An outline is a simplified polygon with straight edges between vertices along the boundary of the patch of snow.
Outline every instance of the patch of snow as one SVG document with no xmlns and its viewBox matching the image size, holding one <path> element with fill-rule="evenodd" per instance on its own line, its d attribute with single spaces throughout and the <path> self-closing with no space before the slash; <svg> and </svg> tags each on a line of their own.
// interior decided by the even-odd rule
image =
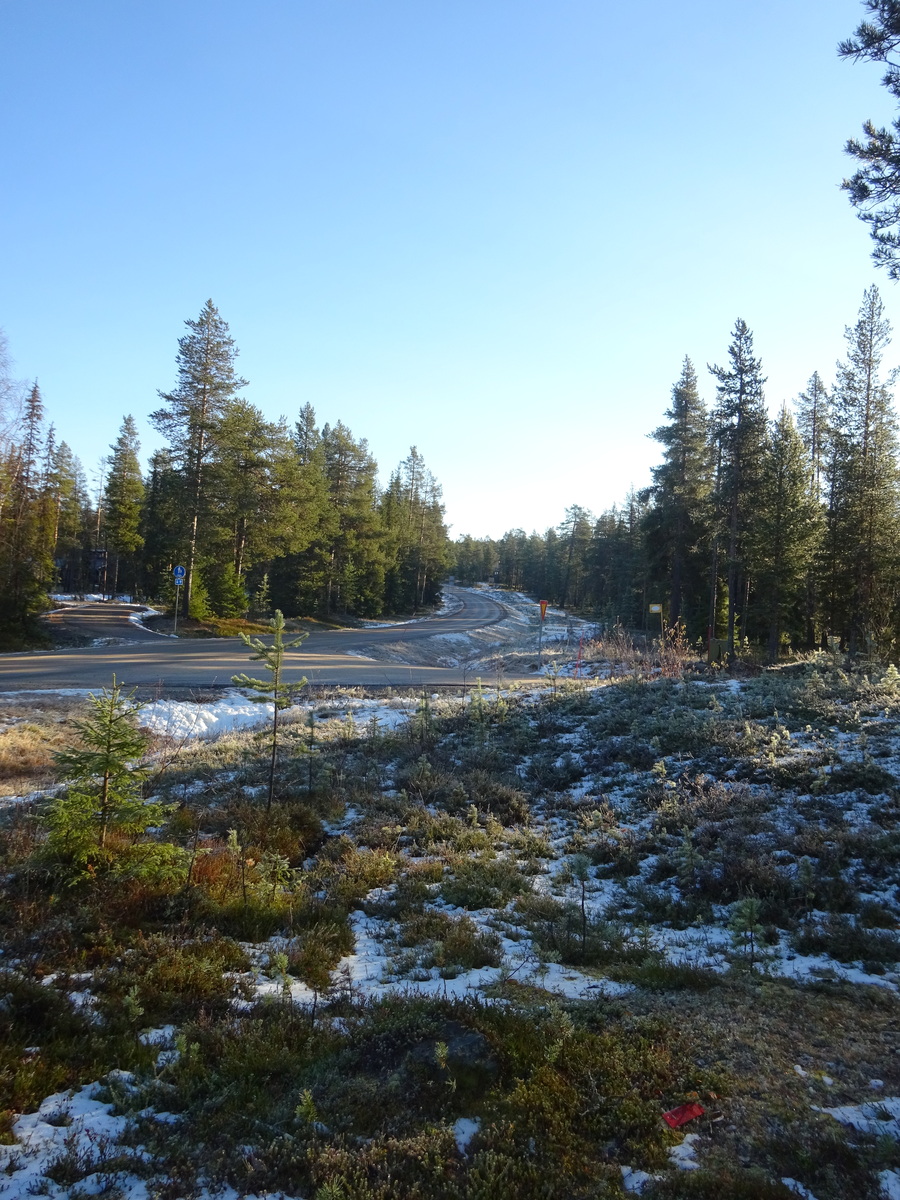
<svg viewBox="0 0 900 1200">
<path fill-rule="evenodd" d="M 168 1047 L 173 1044 L 177 1031 L 175 1025 L 165 1025 L 165 1026 L 154 1028 L 141 1032 L 138 1037 L 139 1042 L 144 1045 L 155 1046 Z"/>
<path fill-rule="evenodd" d="M 793 1191 L 804 1200 L 817 1200 L 814 1194 L 802 1183 L 789 1177 L 784 1177 L 780 1180 L 784 1185 Z"/>
<path fill-rule="evenodd" d="M 682 1170 L 698 1170 L 700 1164 L 696 1161 L 697 1142 L 701 1139 L 699 1134 L 692 1133 L 686 1135 L 681 1144 L 670 1148 L 668 1154 L 673 1165 Z"/>
<path fill-rule="evenodd" d="M 639 1169 L 626 1166 L 621 1166 L 623 1190 L 640 1195 L 647 1186 L 660 1178 L 659 1176 L 650 1174 Z"/>
<path fill-rule="evenodd" d="M 44 1174 L 52 1162 L 69 1155 L 102 1168 L 100 1146 L 117 1146 L 126 1130 L 127 1118 L 111 1115 L 112 1105 L 99 1102 L 96 1098 L 101 1084 L 93 1083 L 72 1091 L 53 1094 L 42 1102 L 37 1112 L 18 1117 L 12 1126 L 18 1145 L 0 1145 L 0 1196 L 20 1197 L 26 1195 L 43 1194 L 54 1198 L 68 1195 L 67 1190 L 47 1179 Z M 127 1193 L 129 1200 L 147 1200 L 147 1186 L 133 1176 L 117 1174 L 116 1181 Z M 83 1189 L 89 1190 L 88 1177 L 80 1182 Z"/>
<path fill-rule="evenodd" d="M 900 1141 L 900 1097 L 885 1097 L 880 1100 L 857 1105 L 845 1105 L 832 1108 L 821 1108 L 813 1105 L 814 1110 L 830 1115 L 841 1124 L 873 1136 L 888 1135 Z"/>
<path fill-rule="evenodd" d="M 203 704 L 162 700 L 156 701 L 141 708 L 137 715 L 137 723 L 157 735 L 183 740 L 214 738 L 236 730 L 259 728 L 272 720 L 274 709 L 273 704 L 252 702 L 241 692 L 234 690 L 221 699 Z"/>
<path fill-rule="evenodd" d="M 472 1139 L 482 1126 L 479 1118 L 469 1118 L 461 1117 L 455 1123 L 453 1129 L 454 1137 L 458 1151 L 466 1157 L 468 1147 Z"/>
</svg>

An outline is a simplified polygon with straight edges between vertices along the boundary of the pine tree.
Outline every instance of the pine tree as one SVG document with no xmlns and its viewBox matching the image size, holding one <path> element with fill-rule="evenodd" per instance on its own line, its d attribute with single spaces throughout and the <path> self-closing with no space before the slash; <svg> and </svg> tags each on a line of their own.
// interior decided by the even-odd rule
<svg viewBox="0 0 900 1200">
<path fill-rule="evenodd" d="M 325 463 L 325 451 L 312 406 L 307 403 L 300 412 L 293 438 L 295 472 L 291 486 L 294 512 L 294 549 L 273 559 L 269 567 L 269 583 L 272 605 L 297 615 L 313 613 L 324 610 L 327 570 L 330 562 L 333 525 Z"/>
<path fill-rule="evenodd" d="M 195 566 L 200 558 L 200 540 L 205 531 L 203 523 L 208 514 L 209 500 L 206 489 L 208 467 L 214 455 L 219 425 L 230 403 L 247 382 L 235 373 L 235 361 L 238 352 L 225 322 L 212 302 L 208 300 L 196 321 L 185 321 L 188 333 L 179 340 L 177 384 L 170 393 L 158 393 L 166 405 L 150 415 L 152 422 L 167 439 L 183 485 L 184 536 L 186 553 L 185 602 L 190 603 Z"/>
<path fill-rule="evenodd" d="M 845 150 L 861 164 L 852 177 L 844 180 L 843 185 L 860 218 L 868 224 L 875 246 L 872 256 L 876 264 L 886 267 L 892 279 L 900 278 L 900 140 L 900 119 L 896 119 L 890 128 L 878 127 L 870 120 L 863 124 L 864 139 L 849 139 Z M 839 56 L 854 61 L 872 61 L 884 64 L 886 69 L 881 82 L 896 100 L 900 100 L 900 66 L 894 61 L 900 42 L 900 3 L 896 0 L 864 0 L 869 19 L 861 23 L 854 36 L 841 42 L 838 48 Z"/>
<path fill-rule="evenodd" d="M 653 579 L 666 585 L 669 593 L 668 621 L 673 626 L 684 622 L 695 636 L 703 631 L 706 621 L 706 589 L 708 578 L 708 559 L 712 533 L 713 452 L 710 443 L 710 425 L 708 413 L 699 394 L 697 377 L 690 359 L 685 357 L 681 376 L 672 389 L 672 404 L 665 414 L 670 423 L 656 429 L 651 436 L 664 446 L 664 463 L 652 470 L 653 484 L 647 495 L 651 502 L 645 521 L 648 556 Z"/>
<path fill-rule="evenodd" d="M 846 330 L 847 358 L 839 364 L 833 392 L 833 421 L 828 468 L 829 505 L 827 542 L 830 570 L 828 582 L 832 630 L 840 635 L 842 645 L 854 654 L 883 637 L 891 622 L 895 596 L 900 519 L 897 425 L 890 389 L 878 374 L 891 332 L 878 291 L 874 286 L 865 292 L 856 325 Z"/>
<path fill-rule="evenodd" d="M 752 537 L 752 522 L 757 511 L 761 466 L 767 423 L 760 361 L 753 356 L 753 336 L 745 322 L 737 319 L 729 351 L 730 367 L 709 366 L 709 370 L 717 380 L 718 403 L 713 416 L 714 435 L 719 449 L 719 470 L 716 488 L 716 501 L 727 547 L 727 643 L 729 659 L 734 660 L 736 631 L 739 613 L 742 633 L 747 625 L 752 564 L 748 559 L 747 549 Z"/>
<path fill-rule="evenodd" d="M 294 443 L 285 424 L 268 422 L 257 408 L 241 399 L 230 404 L 219 425 L 215 461 L 211 466 L 211 486 L 215 499 L 215 514 L 208 552 L 218 569 L 229 559 L 240 586 L 246 586 L 248 574 L 260 564 L 268 565 L 274 558 L 290 554 L 308 541 L 310 533 L 303 509 L 304 489 L 303 469 L 297 457 Z"/>
</svg>

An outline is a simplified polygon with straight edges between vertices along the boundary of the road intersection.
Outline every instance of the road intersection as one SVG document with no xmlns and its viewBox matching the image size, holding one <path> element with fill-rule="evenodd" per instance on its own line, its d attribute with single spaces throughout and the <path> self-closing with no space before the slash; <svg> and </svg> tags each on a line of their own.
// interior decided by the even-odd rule
<svg viewBox="0 0 900 1200">
<path fill-rule="evenodd" d="M 0 691 L 108 686 L 113 676 L 127 687 L 230 687 L 232 675 L 248 670 L 248 653 L 240 639 L 179 639 L 161 636 L 128 620 L 136 607 L 108 603 L 79 606 L 77 620 L 87 637 L 123 639 L 117 644 L 0 655 Z M 314 631 L 298 650 L 287 653 L 287 679 L 305 677 L 312 684 L 385 687 L 440 687 L 472 683 L 473 673 L 462 669 L 379 661 L 364 656 L 367 649 L 376 645 L 406 643 L 439 635 L 467 633 L 502 620 L 507 615 L 499 603 L 476 592 L 447 586 L 444 595 L 459 607 L 432 617 L 383 627 Z"/>
</svg>

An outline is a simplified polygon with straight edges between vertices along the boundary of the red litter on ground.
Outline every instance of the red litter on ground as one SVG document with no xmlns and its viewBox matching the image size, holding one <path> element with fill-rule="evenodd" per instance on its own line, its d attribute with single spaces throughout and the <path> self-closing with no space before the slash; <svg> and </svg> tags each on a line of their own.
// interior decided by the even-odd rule
<svg viewBox="0 0 900 1200">
<path fill-rule="evenodd" d="M 695 1102 L 689 1102 L 662 1114 L 664 1119 L 671 1128 L 677 1128 L 704 1114 L 705 1110 L 701 1105 Z"/>
</svg>

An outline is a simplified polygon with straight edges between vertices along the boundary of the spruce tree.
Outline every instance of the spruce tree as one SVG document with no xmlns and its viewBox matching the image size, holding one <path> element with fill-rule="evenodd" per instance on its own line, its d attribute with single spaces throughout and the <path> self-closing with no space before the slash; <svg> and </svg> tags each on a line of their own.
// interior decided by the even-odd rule
<svg viewBox="0 0 900 1200">
<path fill-rule="evenodd" d="M 44 471 L 46 466 L 43 404 L 39 388 L 36 382 L 26 395 L 17 439 L 10 448 L 7 471 L 7 482 L 0 519 L 0 627 L 4 627 L 4 636 L 12 644 L 29 634 L 32 620 L 47 604 L 46 589 L 52 574 L 52 525 L 49 521 Z"/>
<path fill-rule="evenodd" d="M 414 445 L 393 475 L 380 503 L 383 538 L 382 548 L 386 564 L 385 601 L 389 611 L 415 611 L 420 605 L 434 602 L 449 561 L 447 538 L 440 487 Z"/>
<path fill-rule="evenodd" d="M 45 852 L 50 859 L 64 865 L 72 882 L 89 879 L 95 882 L 101 872 L 112 869 L 121 874 L 135 874 L 174 867 L 180 855 L 173 847 L 138 842 L 140 835 L 161 822 L 168 810 L 164 804 L 142 800 L 142 783 L 148 772 L 142 759 L 148 745 L 148 737 L 136 727 L 133 695 L 124 695 L 114 676 L 111 687 L 89 697 L 90 715 L 73 723 L 79 738 L 77 744 L 55 755 L 65 791 L 51 803 L 47 818 L 49 834 Z"/>
<path fill-rule="evenodd" d="M 821 532 L 820 507 L 815 497 L 808 454 L 787 408 L 783 407 L 778 418 L 770 427 L 763 456 L 758 501 L 759 509 L 753 525 L 755 580 L 760 615 L 767 627 L 769 659 L 774 662 L 778 658 L 782 632 L 796 633 L 801 629 L 807 578 L 812 568 Z"/>
<path fill-rule="evenodd" d="M 150 595 L 163 596 L 171 585 L 172 569 L 175 565 L 183 565 L 184 543 L 182 539 L 184 490 L 182 477 L 169 450 L 156 451 L 150 458 L 141 522 L 139 531 L 143 540 L 142 573 L 145 587 Z M 196 588 L 197 574 L 196 570 L 192 593 Z"/>
<path fill-rule="evenodd" d="M 131 592 L 137 589 L 137 568 L 136 557 L 144 542 L 140 529 L 144 492 L 144 487 L 138 455 L 140 447 L 134 420 L 130 415 L 125 417 L 116 442 L 111 447 L 105 493 L 105 528 L 107 548 L 113 558 L 110 587 L 111 595 L 116 596 L 123 564 Z"/>
<path fill-rule="evenodd" d="M 753 356 L 753 337 L 745 321 L 737 319 L 729 351 L 730 367 L 710 366 L 709 370 L 717 380 L 717 404 L 713 417 L 714 436 L 718 444 L 719 467 L 716 488 L 716 503 L 727 549 L 727 645 L 729 660 L 733 662 L 739 614 L 742 633 L 746 633 L 752 565 L 747 553 L 752 537 L 752 524 L 758 508 L 761 467 L 767 422 L 760 360 Z"/>
<path fill-rule="evenodd" d="M 652 471 L 653 483 L 649 491 L 650 506 L 645 521 L 648 555 L 653 579 L 664 584 L 669 592 L 668 621 L 673 626 L 683 622 L 696 637 L 703 631 L 706 619 L 706 592 L 712 517 L 713 461 L 708 412 L 699 394 L 697 377 L 691 360 L 686 356 L 680 378 L 672 388 L 672 403 L 666 413 L 669 423 L 656 429 L 651 436 L 663 445 L 664 462 Z"/>
<path fill-rule="evenodd" d="M 831 402 L 829 394 L 818 372 L 814 372 L 807 384 L 806 390 L 799 395 L 795 404 L 797 429 L 804 443 L 811 464 L 815 497 L 817 501 L 822 499 L 822 480 L 829 436 L 831 416 Z"/>
<path fill-rule="evenodd" d="M 814 499 L 824 512 L 825 492 L 827 485 L 825 474 L 831 428 L 831 398 L 818 372 L 814 372 L 809 380 L 805 391 L 799 395 L 795 404 L 798 430 L 806 448 L 811 468 L 811 480 Z M 806 647 L 811 650 L 817 644 L 816 625 L 820 617 L 820 562 L 825 543 L 820 545 L 819 562 L 811 564 L 807 577 L 805 605 Z"/>
<path fill-rule="evenodd" d="M 356 441 L 348 428 L 339 421 L 334 427 L 325 424 L 321 434 L 328 493 L 328 506 L 325 512 L 321 534 L 325 549 L 323 609 L 325 613 L 353 612 L 363 616 L 375 616 L 381 611 L 384 588 L 384 564 L 381 523 L 376 504 L 376 462 L 369 452 L 366 440 Z"/>
<path fill-rule="evenodd" d="M 854 654 L 883 638 L 892 622 L 900 531 L 900 516 L 897 429 L 892 393 L 879 371 L 892 333 L 876 286 L 866 290 L 856 324 L 846 330 L 847 356 L 839 365 L 833 392 L 833 422 L 828 469 L 829 500 L 828 521 L 829 580 L 832 630 L 840 636 L 841 644 Z"/>
</svg>

